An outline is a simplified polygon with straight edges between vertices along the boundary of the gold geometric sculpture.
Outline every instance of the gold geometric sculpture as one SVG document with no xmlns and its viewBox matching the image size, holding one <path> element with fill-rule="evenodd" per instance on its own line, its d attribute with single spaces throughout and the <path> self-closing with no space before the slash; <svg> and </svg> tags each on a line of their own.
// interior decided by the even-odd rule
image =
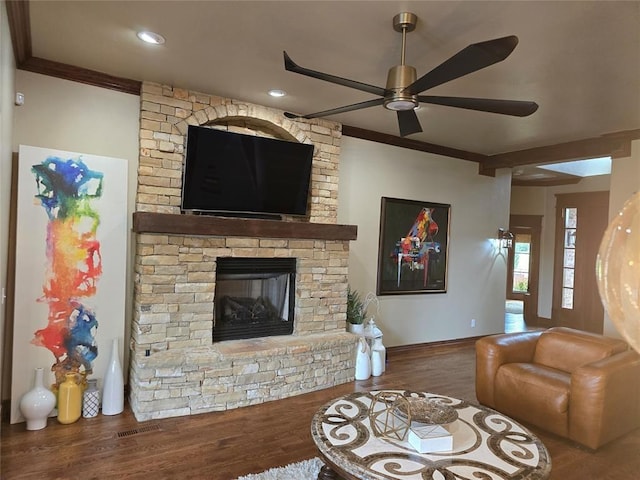
<svg viewBox="0 0 640 480">
<path fill-rule="evenodd" d="M 374 434 L 379 437 L 385 437 L 394 438 L 398 440 L 404 440 L 408 432 L 411 425 L 411 419 L 410 406 L 407 398 L 400 393 L 383 391 L 373 396 L 369 413 L 370 424 Z M 397 411 L 408 412 L 404 415 L 397 415 Z"/>
</svg>

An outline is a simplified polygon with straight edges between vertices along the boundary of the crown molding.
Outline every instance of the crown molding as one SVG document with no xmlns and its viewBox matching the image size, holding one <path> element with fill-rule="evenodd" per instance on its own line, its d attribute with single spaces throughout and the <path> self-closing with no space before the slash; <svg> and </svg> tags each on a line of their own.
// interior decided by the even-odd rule
<svg viewBox="0 0 640 480">
<path fill-rule="evenodd" d="M 32 49 L 30 23 L 30 1 L 7 0 L 5 3 L 16 65 L 17 69 L 28 71 L 118 91 L 139 96 L 142 82 L 135 80 L 114 76 L 84 68 L 32 56 Z"/>
<path fill-rule="evenodd" d="M 19 69 L 24 70 L 90 85 L 135 95 L 140 95 L 142 85 L 141 81 L 134 80 L 110 75 L 100 72 L 75 66 L 36 57 L 31 57 L 18 66 Z"/>
<path fill-rule="evenodd" d="M 32 50 L 30 24 L 29 1 L 5 0 L 7 16 L 14 53 L 15 62 L 18 67 L 32 56 Z"/>
<path fill-rule="evenodd" d="M 351 126 L 342 124 L 342 134 L 347 136 L 395 146 L 455 158 L 481 163 L 487 160 L 489 157 L 485 155 L 431 143 L 414 140 Z"/>
</svg>

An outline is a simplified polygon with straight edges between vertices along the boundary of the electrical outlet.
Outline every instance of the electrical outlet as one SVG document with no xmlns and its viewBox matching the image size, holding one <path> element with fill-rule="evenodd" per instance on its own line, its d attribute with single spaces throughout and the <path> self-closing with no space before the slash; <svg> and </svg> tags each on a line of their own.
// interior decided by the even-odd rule
<svg viewBox="0 0 640 480">
<path fill-rule="evenodd" d="M 476 326 L 476 319 L 471 319 L 471 320 L 470 324 L 471 328 L 475 328 Z"/>
</svg>

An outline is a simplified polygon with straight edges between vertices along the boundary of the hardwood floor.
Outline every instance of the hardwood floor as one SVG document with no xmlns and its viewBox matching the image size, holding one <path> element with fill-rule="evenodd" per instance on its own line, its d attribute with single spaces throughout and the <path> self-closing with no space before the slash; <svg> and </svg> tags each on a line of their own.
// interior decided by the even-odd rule
<svg viewBox="0 0 640 480">
<path fill-rule="evenodd" d="M 192 479 L 231 480 L 240 476 L 316 456 L 316 451 L 309 430 L 311 417 L 319 407 L 333 398 L 354 391 L 373 389 L 409 389 L 434 392 L 475 401 L 474 372 L 475 359 L 473 342 L 463 343 L 394 349 L 389 352 L 387 371 L 381 376 L 283 400 L 222 412 L 138 423 L 128 409 L 121 415 L 110 417 L 100 415 L 93 419 L 82 419 L 72 425 L 61 425 L 51 418 L 47 428 L 39 431 L 25 431 L 25 424 L 2 425 L 0 471 L 2 480 L 25 479 Z M 594 452 L 589 451 L 564 440 L 531 427 L 549 449 L 553 464 L 551 480 L 630 480 L 640 478 L 640 429 Z"/>
</svg>

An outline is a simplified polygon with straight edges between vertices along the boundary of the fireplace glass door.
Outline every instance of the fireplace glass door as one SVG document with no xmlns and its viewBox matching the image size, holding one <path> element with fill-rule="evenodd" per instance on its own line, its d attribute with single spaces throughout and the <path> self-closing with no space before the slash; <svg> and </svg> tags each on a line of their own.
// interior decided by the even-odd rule
<svg viewBox="0 0 640 480">
<path fill-rule="evenodd" d="M 213 341 L 254 338 L 277 335 L 290 335 L 293 331 L 295 292 L 295 274 L 296 260 L 288 258 L 232 258 L 225 257 L 217 259 L 215 296 L 214 297 L 214 316 Z"/>
</svg>

